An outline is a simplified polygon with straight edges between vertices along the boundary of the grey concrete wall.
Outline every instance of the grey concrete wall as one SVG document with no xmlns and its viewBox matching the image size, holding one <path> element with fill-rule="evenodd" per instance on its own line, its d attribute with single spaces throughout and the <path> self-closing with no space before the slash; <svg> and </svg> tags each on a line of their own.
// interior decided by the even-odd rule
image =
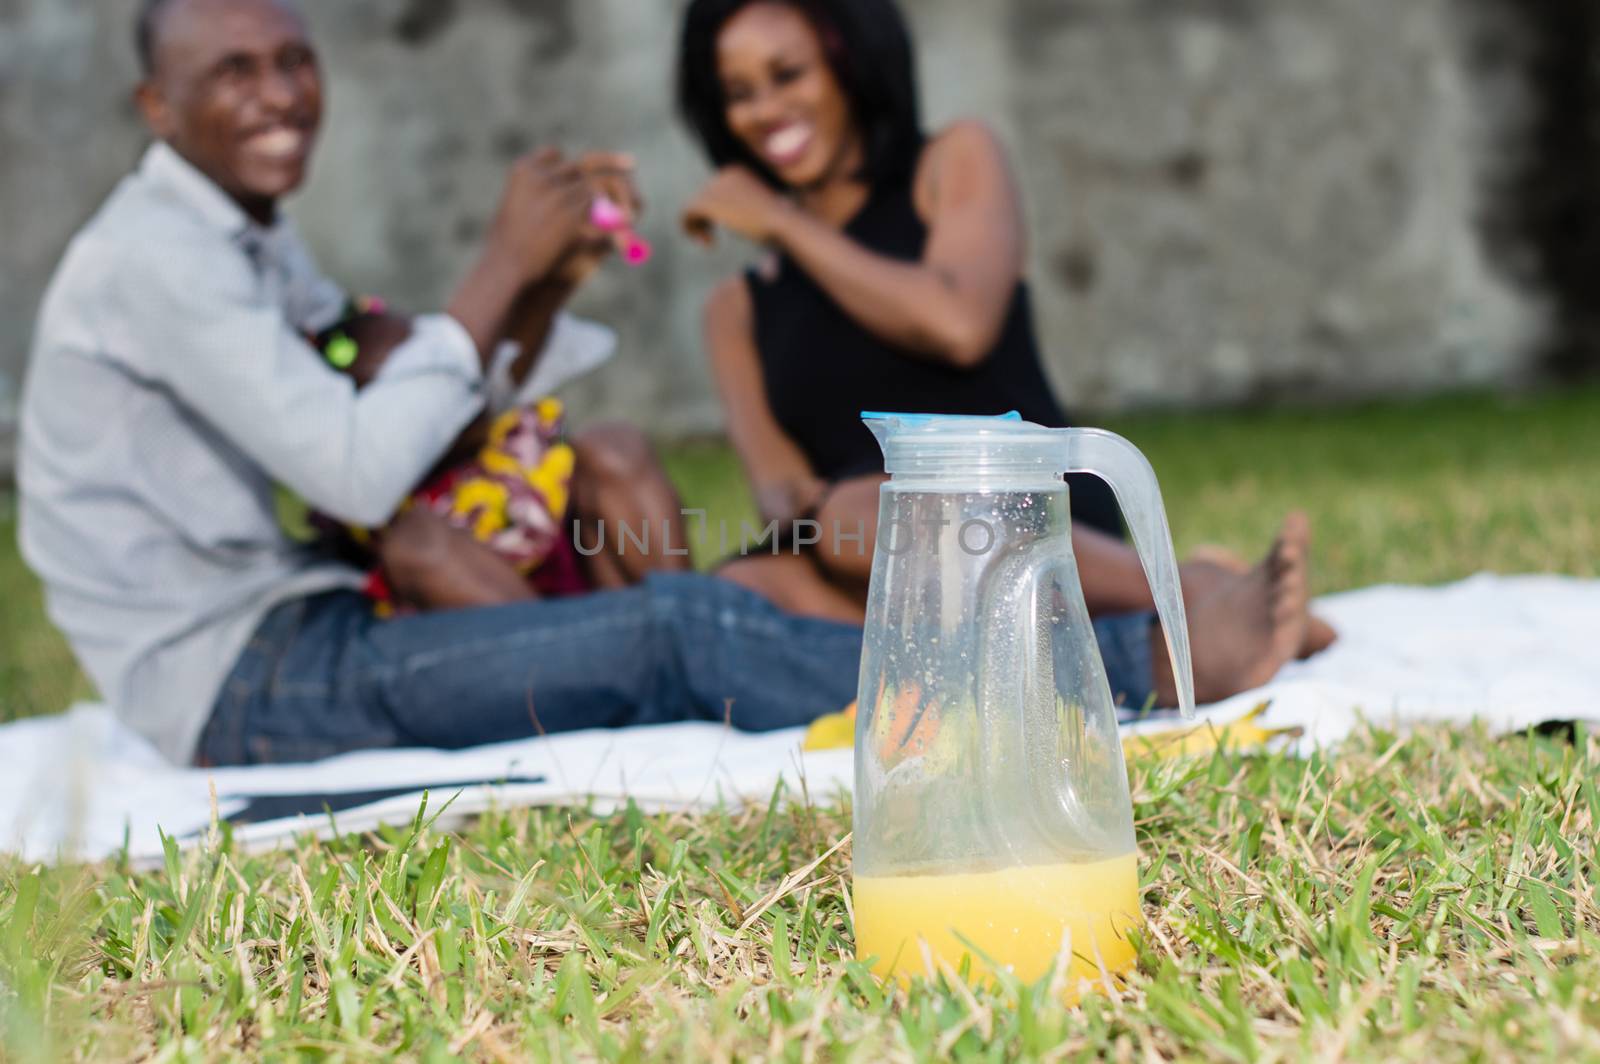
<svg viewBox="0 0 1600 1064">
<path fill-rule="evenodd" d="M 1082 407 L 1228 402 L 1273 395 L 1363 395 L 1506 379 L 1526 371 L 1541 319 L 1540 301 L 1502 282 L 1478 232 L 1486 177 L 1516 127 L 1516 94 L 1475 75 L 1464 56 L 1471 25 L 1465 0 L 905 0 L 919 35 L 924 92 L 932 124 L 969 113 L 990 119 L 1014 150 L 1028 205 L 1034 280 L 1051 371 L 1068 401 Z M 616 324 L 623 336 L 622 358 L 575 391 L 584 411 L 633 418 L 665 433 L 715 429 L 718 421 L 697 341 L 699 302 L 711 284 L 750 253 L 729 243 L 710 255 L 674 239 L 674 213 L 705 171 L 671 114 L 669 84 L 678 3 L 661 0 L 311 0 L 331 87 L 331 115 L 311 187 L 291 207 L 328 269 L 349 284 L 423 310 L 441 303 L 472 252 L 509 157 L 535 143 L 626 147 L 639 154 L 659 259 L 643 272 L 609 269 L 581 295 L 579 309 Z M 39 295 L 68 236 L 137 157 L 143 139 L 126 96 L 134 74 L 127 36 L 133 0 L 0 0 L 0 410 L 16 388 Z"/>
<path fill-rule="evenodd" d="M 1351 395 L 1497 380 L 1524 367 L 1538 308 L 1507 288 L 1488 261 L 1478 223 L 1486 180 L 1516 127 L 1516 102 L 1499 83 L 1477 82 L 1463 61 L 1472 8 L 1445 0 L 1310 0 L 1196 0 L 1142 3 L 1023 0 L 1013 6 L 1010 97 L 1016 126 L 1030 141 L 1024 172 L 1033 216 L 1039 225 L 1035 272 L 1049 292 L 1041 314 L 1061 381 L 1089 402 L 1237 401 L 1265 394 Z"/>
</svg>

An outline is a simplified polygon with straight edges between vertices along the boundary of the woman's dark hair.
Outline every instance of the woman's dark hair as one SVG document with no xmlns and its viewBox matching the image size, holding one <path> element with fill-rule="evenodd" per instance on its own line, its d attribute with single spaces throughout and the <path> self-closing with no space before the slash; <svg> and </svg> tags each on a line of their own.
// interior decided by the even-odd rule
<svg viewBox="0 0 1600 1064">
<path fill-rule="evenodd" d="M 724 93 L 717 66 L 717 40 L 724 26 L 741 10 L 757 2 L 782 2 L 796 9 L 810 21 L 821 38 L 829 66 L 848 99 L 853 120 L 861 133 L 865 159 L 863 177 L 876 187 L 905 179 L 912 173 L 923 142 L 911 39 L 905 20 L 893 0 L 692 0 L 686 13 L 680 45 L 677 85 L 679 111 L 701 142 L 713 166 L 744 164 L 776 188 L 783 182 L 728 128 Z"/>
</svg>

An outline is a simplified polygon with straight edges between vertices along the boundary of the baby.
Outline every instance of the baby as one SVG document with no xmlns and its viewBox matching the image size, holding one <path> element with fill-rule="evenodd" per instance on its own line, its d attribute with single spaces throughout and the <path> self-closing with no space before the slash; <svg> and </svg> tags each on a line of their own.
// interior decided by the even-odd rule
<svg viewBox="0 0 1600 1064">
<path fill-rule="evenodd" d="M 580 593 L 588 588 L 571 541 L 563 527 L 569 508 L 576 454 L 564 438 L 564 408 L 558 399 L 548 399 L 495 416 L 486 413 L 472 423 L 401 509 L 402 515 L 417 508 L 438 515 L 459 532 L 490 548 L 529 582 L 532 591 L 545 598 Z M 391 353 L 411 336 L 411 322 L 376 299 L 354 299 L 340 322 L 313 340 L 333 368 L 349 375 L 360 389 L 376 378 Z M 374 551 L 384 531 L 345 526 L 321 516 L 312 519 L 312 525 L 343 540 L 343 545 L 370 566 L 367 590 L 385 613 L 413 606 L 425 608 L 446 603 L 399 601 Z"/>
</svg>

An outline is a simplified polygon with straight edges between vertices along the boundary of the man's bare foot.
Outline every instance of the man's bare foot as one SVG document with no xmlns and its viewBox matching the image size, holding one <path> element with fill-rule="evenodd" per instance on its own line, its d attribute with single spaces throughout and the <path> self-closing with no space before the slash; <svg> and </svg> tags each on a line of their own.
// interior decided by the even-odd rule
<svg viewBox="0 0 1600 1064">
<path fill-rule="evenodd" d="M 1191 607 L 1188 614 L 1197 702 L 1210 703 L 1264 684 L 1304 646 L 1307 637 L 1309 592 L 1308 588 L 1309 528 L 1305 514 L 1298 512 L 1288 515 L 1268 556 L 1259 564 Z M 1157 702 L 1170 707 L 1177 703 L 1176 686 L 1165 653 L 1153 654 Z"/>
<path fill-rule="evenodd" d="M 1250 572 L 1249 564 L 1224 547 L 1213 545 L 1203 545 L 1194 549 L 1180 568 L 1180 575 L 1186 603 L 1195 608 L 1212 593 L 1223 589 L 1230 579 Z M 1305 639 L 1296 656 L 1301 661 L 1329 648 L 1338 638 L 1338 633 L 1329 623 L 1312 614 L 1308 621 Z"/>
</svg>

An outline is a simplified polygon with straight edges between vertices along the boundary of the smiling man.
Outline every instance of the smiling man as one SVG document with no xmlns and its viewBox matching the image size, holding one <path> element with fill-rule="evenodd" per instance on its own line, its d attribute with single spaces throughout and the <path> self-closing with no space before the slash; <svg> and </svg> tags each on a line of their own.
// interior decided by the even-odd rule
<svg viewBox="0 0 1600 1064">
<path fill-rule="evenodd" d="M 723 716 L 731 699 L 735 724 L 756 729 L 793 725 L 844 703 L 854 692 L 859 630 L 786 616 L 731 583 L 685 574 L 656 574 L 630 590 L 379 620 L 358 589 L 364 575 L 288 540 L 274 518 L 274 490 L 282 484 L 330 517 L 380 527 L 486 403 L 486 370 L 499 367 L 508 334 L 540 351 L 561 301 L 544 297 L 605 241 L 587 222 L 597 185 L 593 169 L 547 149 L 514 163 L 480 255 L 442 314 L 421 317 L 372 382 L 359 391 L 305 340 L 338 318 L 347 296 L 318 270 L 278 204 L 305 181 L 323 111 L 320 64 L 301 12 L 286 0 L 151 0 L 141 10 L 136 39 L 146 73 L 135 99 L 157 143 L 72 242 L 42 305 L 24 397 L 20 467 L 22 551 L 44 582 L 51 615 L 114 710 L 174 761 L 225 764 L 311 759 L 362 747 L 409 745 L 455 747 L 529 735 L 537 725 L 553 730 Z"/>
<path fill-rule="evenodd" d="M 151 133 L 212 181 L 258 224 L 269 227 L 275 222 L 277 200 L 302 185 L 322 116 L 322 84 L 316 56 L 297 11 L 281 5 L 181 5 L 169 0 L 147 4 L 136 26 L 136 44 L 145 76 L 134 95 Z M 210 6 L 204 17 L 196 17 L 195 6 Z"/>
</svg>

